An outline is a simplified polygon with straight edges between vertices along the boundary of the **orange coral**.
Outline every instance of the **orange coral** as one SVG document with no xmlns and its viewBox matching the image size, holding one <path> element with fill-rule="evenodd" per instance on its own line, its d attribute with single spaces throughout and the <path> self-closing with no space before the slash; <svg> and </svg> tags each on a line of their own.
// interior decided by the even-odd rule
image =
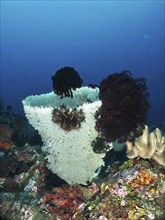
<svg viewBox="0 0 165 220">
<path fill-rule="evenodd" d="M 5 149 L 7 149 L 5 150 L 12 148 L 10 147 L 14 146 L 14 142 L 11 140 L 13 132 L 13 129 L 9 126 L 5 124 L 0 124 L 0 148 Z"/>
<path fill-rule="evenodd" d="M 130 182 L 130 185 L 134 188 L 139 188 L 141 186 L 149 185 L 154 179 L 149 173 L 143 170 L 141 170 L 138 174 L 136 178 L 135 180 L 134 178 L 134 180 Z"/>
</svg>

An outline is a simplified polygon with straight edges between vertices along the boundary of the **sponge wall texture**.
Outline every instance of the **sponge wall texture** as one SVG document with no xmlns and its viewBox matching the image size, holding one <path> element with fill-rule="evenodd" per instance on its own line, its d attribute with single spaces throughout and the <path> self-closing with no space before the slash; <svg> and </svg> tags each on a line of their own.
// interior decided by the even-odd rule
<svg viewBox="0 0 165 220">
<path fill-rule="evenodd" d="M 47 94 L 38 95 L 27 97 L 23 102 L 25 112 L 30 124 L 38 131 L 42 138 L 44 145 L 43 150 L 46 152 L 48 161 L 48 166 L 52 172 L 56 174 L 70 184 L 76 183 L 85 185 L 93 179 L 97 174 L 100 168 L 104 163 L 103 159 L 105 155 L 105 153 L 96 154 L 93 150 L 91 144 L 94 139 L 99 135 L 95 128 L 95 113 L 101 105 L 101 101 L 99 101 L 98 94 L 99 90 L 86 87 L 83 87 L 74 91 L 73 92 L 73 98 L 67 97 L 62 99 L 58 96 L 52 92 Z M 60 128 L 60 126 L 52 121 L 52 114 L 53 108 L 59 108 L 62 104 L 71 109 L 75 107 L 79 110 L 81 109 L 85 115 L 85 121 L 82 122 L 80 128 L 76 130 L 66 131 Z"/>
</svg>

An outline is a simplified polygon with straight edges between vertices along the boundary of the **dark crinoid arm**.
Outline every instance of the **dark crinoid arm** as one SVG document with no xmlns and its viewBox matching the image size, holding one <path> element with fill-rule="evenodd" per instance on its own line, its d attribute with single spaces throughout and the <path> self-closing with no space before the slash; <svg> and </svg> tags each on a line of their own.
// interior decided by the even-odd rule
<svg viewBox="0 0 165 220">
<path fill-rule="evenodd" d="M 121 73 L 117 73 L 110 75 L 100 83 L 100 92 L 99 96 L 102 101 L 102 104 L 96 114 L 96 129 L 101 132 L 104 137 L 111 141 L 115 141 L 117 138 L 121 142 L 125 142 L 129 138 L 133 140 L 141 134 L 145 124 L 147 120 L 147 114 L 150 106 L 147 99 L 149 94 L 144 78 L 137 79 L 133 79 L 129 71 L 125 71 Z"/>
</svg>

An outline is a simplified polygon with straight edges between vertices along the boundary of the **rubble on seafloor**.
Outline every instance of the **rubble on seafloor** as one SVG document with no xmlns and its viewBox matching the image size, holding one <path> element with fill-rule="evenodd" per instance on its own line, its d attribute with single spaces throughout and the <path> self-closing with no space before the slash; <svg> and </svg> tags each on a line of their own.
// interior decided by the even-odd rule
<svg viewBox="0 0 165 220">
<path fill-rule="evenodd" d="M 6 111 L 0 110 L 0 123 L 5 131 L 0 137 L 0 219 L 5 220 L 153 220 L 163 220 L 165 215 L 165 173 L 162 167 L 152 160 L 137 159 L 131 160 L 127 160 L 123 163 L 115 162 L 106 169 L 107 175 L 102 175 L 87 186 L 77 185 L 70 185 L 51 172 L 47 167 L 47 162 L 41 146 L 41 139 L 27 123 L 23 116 L 15 115 L 11 112 L 11 107 Z M 11 136 L 11 129 L 13 129 L 14 136 Z"/>
</svg>

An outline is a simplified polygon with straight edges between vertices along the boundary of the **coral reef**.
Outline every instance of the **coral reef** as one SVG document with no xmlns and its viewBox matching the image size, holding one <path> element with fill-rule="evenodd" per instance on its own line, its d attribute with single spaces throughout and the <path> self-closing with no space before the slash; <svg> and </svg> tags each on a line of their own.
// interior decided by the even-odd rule
<svg viewBox="0 0 165 220">
<path fill-rule="evenodd" d="M 81 220 L 79 219 L 88 220 L 108 220 L 112 219 L 115 220 L 119 219 L 126 220 L 154 219 L 163 219 L 165 212 L 165 200 L 163 201 L 165 194 L 165 190 L 164 186 L 165 182 L 165 176 L 163 171 L 160 167 L 156 167 L 145 160 L 140 160 L 134 161 L 127 160 L 122 166 L 118 167 L 118 171 L 110 175 L 108 180 L 98 184 L 94 187 L 99 188 L 93 196 L 78 209 L 73 218 L 75 220 Z M 159 202 L 157 201 L 162 200 Z"/>
<path fill-rule="evenodd" d="M 0 124 L 3 124 L 7 129 L 7 126 L 10 127 L 10 138 L 8 137 L 5 141 L 4 138 L 4 133 L 6 129 L 5 130 L 2 126 L 2 130 L 0 127 L 0 140 L 2 140 L 2 142 L 0 141 L 2 144 L 5 150 L 6 149 L 15 144 L 17 144 L 17 146 L 21 146 L 26 144 L 27 143 L 34 145 L 40 144 L 41 145 L 42 143 L 41 138 L 38 133 L 28 122 L 28 121 L 24 115 L 21 115 L 14 112 L 12 106 L 7 106 L 5 110 L 3 107 L 0 111 Z M 12 133 L 11 135 L 11 131 L 12 129 Z M 7 147 L 4 146 L 5 144 Z"/>
<path fill-rule="evenodd" d="M 83 109 L 77 110 L 77 108 L 70 109 L 63 105 L 58 109 L 59 108 L 54 108 L 52 114 L 52 118 L 53 122 L 59 124 L 61 128 L 67 131 L 69 131 L 73 129 L 77 129 L 80 128 L 81 124 L 81 122 L 85 120 L 85 116 L 82 110 Z"/>
<path fill-rule="evenodd" d="M 44 219 L 49 220 L 70 220 L 88 220 L 123 219 L 127 220 L 152 219 L 163 219 L 165 207 L 165 176 L 163 168 L 152 161 L 141 159 L 130 159 L 120 166 L 119 163 L 112 165 L 111 171 L 106 179 L 101 179 L 86 186 L 78 185 L 69 185 L 59 180 L 57 176 L 50 173 L 46 166 L 46 161 L 40 146 L 36 146 L 24 145 L 26 146 L 11 148 L 9 153 L 0 154 L 0 158 L 4 163 L 0 165 L 1 169 L 0 178 L 0 215 L 1 219 L 14 220 L 22 219 L 31 220 L 40 220 Z"/>
<path fill-rule="evenodd" d="M 11 105 L 5 110 L 0 105 L 0 142 L 7 143 L 14 142 L 15 147 L 0 145 L 0 152 L 0 218 L 6 220 L 16 220 L 20 219 L 29 220 L 133 220 L 151 219 L 162 220 L 165 215 L 165 136 L 158 128 L 152 129 L 151 133 L 145 123 L 149 106 L 147 99 L 148 92 L 144 79 L 133 79 L 129 71 L 125 71 L 120 74 L 114 74 L 101 82 L 100 93 L 101 102 L 98 96 L 99 90 L 96 85 L 91 84 L 89 87 L 71 88 L 69 82 L 69 74 L 71 78 L 75 75 L 65 73 L 68 67 L 58 70 L 64 73 L 63 81 L 58 81 L 58 85 L 52 93 L 27 97 L 23 102 L 25 112 L 29 121 L 39 132 L 42 137 L 44 146 L 42 147 L 42 141 L 29 124 L 25 117 L 14 113 Z M 30 145 L 36 141 L 40 145 Z M 77 78 L 80 87 L 81 79 Z M 57 74 L 58 80 L 63 79 Z M 126 143 L 120 143 L 128 139 Z M 61 89 L 64 84 L 64 90 Z"/>
<path fill-rule="evenodd" d="M 54 91 L 57 95 L 61 96 L 61 98 L 65 97 L 69 97 L 73 98 L 73 94 L 72 90 L 75 90 L 76 88 L 80 88 L 82 84 L 82 80 L 79 75 L 77 71 L 75 71 L 75 69 L 71 67 L 66 67 L 59 69 L 54 76 L 52 76 L 53 85 Z"/>
<path fill-rule="evenodd" d="M 13 131 L 13 129 L 9 126 L 5 124 L 0 124 L 0 148 L 8 150 L 6 149 L 8 149 L 14 146 L 14 142 L 10 139 L 12 139 Z"/>
<path fill-rule="evenodd" d="M 133 79 L 129 71 L 124 71 L 121 73 L 117 73 L 110 75 L 105 79 L 101 81 L 100 88 L 100 93 L 99 93 L 102 104 L 98 111 L 96 113 L 96 127 L 99 132 L 110 141 L 116 141 L 117 138 L 119 142 L 124 142 L 128 139 L 132 141 L 137 137 L 141 135 L 145 125 L 147 118 L 147 113 L 149 108 L 149 104 L 147 98 L 149 95 L 147 87 L 144 78 Z"/>
<path fill-rule="evenodd" d="M 134 158 L 138 157 L 151 159 L 151 158 L 164 167 L 165 167 L 165 136 L 163 136 L 159 128 L 157 128 L 153 131 L 150 134 L 149 131 L 148 126 L 145 125 L 145 129 L 143 130 L 143 134 L 139 138 L 135 139 L 134 143 L 133 143 L 129 141 L 126 142 L 127 146 L 127 157 L 130 158 Z"/>
<path fill-rule="evenodd" d="M 35 146 L 34 148 L 28 145 L 24 145 L 26 146 L 21 148 L 17 147 L 13 148 L 6 152 L 2 155 L 0 155 L 0 166 L 1 168 L 0 173 L 0 177 L 5 180 L 3 183 L 3 189 L 8 192 L 12 191 L 13 189 L 19 191 L 21 191 L 24 184 L 29 177 L 30 173 L 29 172 L 33 172 L 33 169 L 31 170 L 32 167 L 37 168 L 36 161 L 39 156 L 36 151 L 36 150 Z"/>
<path fill-rule="evenodd" d="M 11 220 L 24 219 L 33 220 L 31 219 L 39 220 L 44 219 L 49 219 L 54 220 L 49 215 L 40 211 L 40 206 L 37 205 L 41 197 L 51 188 L 56 186 L 56 181 L 58 181 L 58 177 L 53 179 L 53 182 L 47 181 L 51 175 L 49 171 L 46 167 L 46 161 L 44 160 L 44 156 L 40 146 L 34 146 L 26 145 L 23 147 L 17 147 L 10 149 L 10 152 L 5 152 L 4 154 L 0 154 L 0 208 L 0 219 L 6 219 Z"/>
<path fill-rule="evenodd" d="M 73 186 L 63 186 L 60 188 L 54 188 L 53 187 L 52 192 L 46 193 L 42 199 L 41 198 L 42 209 L 46 209 L 47 210 L 54 215 L 61 217 L 63 220 L 67 220 L 71 219 L 75 212 L 79 206 L 83 201 L 83 191 L 77 186 L 71 185 Z"/>
</svg>

